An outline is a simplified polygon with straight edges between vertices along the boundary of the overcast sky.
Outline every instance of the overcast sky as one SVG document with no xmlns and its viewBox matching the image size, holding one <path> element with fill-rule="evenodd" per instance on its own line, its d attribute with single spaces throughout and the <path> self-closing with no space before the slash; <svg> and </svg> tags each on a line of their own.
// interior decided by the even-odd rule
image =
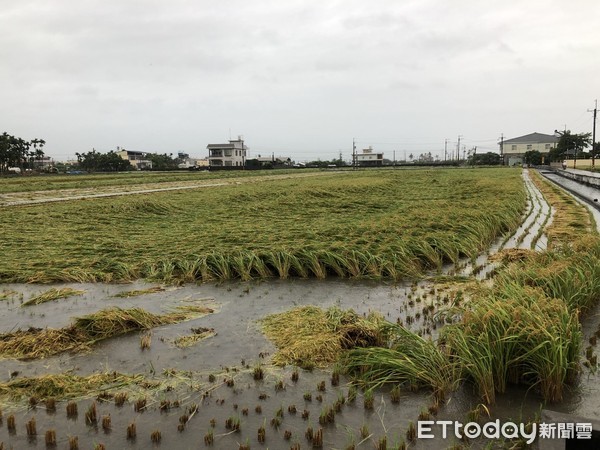
<svg viewBox="0 0 600 450">
<path fill-rule="evenodd" d="M 552 134 L 554 129 L 591 132 L 594 100 L 600 96 L 600 33 L 594 21 L 600 16 L 599 0 L 470 0 L 271 0 L 154 0 L 0 0 L 0 130 L 29 140 L 37 137 L 47 140 L 46 153 L 59 160 L 74 158 L 75 152 L 121 148 L 162 153 L 186 152 L 199 157 L 207 156 L 206 145 L 243 135 L 252 155 L 276 153 L 299 161 L 351 156 L 353 137 L 359 149 L 371 145 L 391 159 L 394 149 L 398 160 L 406 153 L 437 152 L 443 157 L 445 138 L 454 149 L 459 134 L 468 148 L 497 151 L 501 133 L 508 139 L 533 132 Z"/>
</svg>

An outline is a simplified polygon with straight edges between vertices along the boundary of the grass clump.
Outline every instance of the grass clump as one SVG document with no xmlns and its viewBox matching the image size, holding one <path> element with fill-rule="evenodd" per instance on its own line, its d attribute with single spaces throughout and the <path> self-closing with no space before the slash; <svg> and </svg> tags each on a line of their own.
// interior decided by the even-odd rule
<svg viewBox="0 0 600 450">
<path fill-rule="evenodd" d="M 27 301 L 22 304 L 23 307 L 28 306 L 36 305 L 69 297 L 82 295 L 86 292 L 83 290 L 79 290 L 66 287 L 68 288 L 52 288 L 42 293 L 32 297 Z"/>
<path fill-rule="evenodd" d="M 190 347 L 194 345 L 200 341 L 215 335 L 214 329 L 210 328 L 199 327 L 197 328 L 192 328 L 191 330 L 192 334 L 184 336 L 177 337 L 173 342 L 174 345 L 179 348 L 185 348 Z"/>
<path fill-rule="evenodd" d="M 18 292 L 9 289 L 5 289 L 1 291 L 0 292 L 0 301 L 4 300 L 8 300 L 12 299 L 18 295 Z"/>
<path fill-rule="evenodd" d="M 304 306 L 285 312 L 268 316 L 262 323 L 264 332 L 275 344 L 278 348 L 278 352 L 273 356 L 273 363 L 277 365 L 293 364 L 305 368 L 324 367 L 336 361 L 344 350 L 356 347 L 376 346 L 382 344 L 382 337 L 379 332 L 379 325 L 383 320 L 380 316 L 371 315 L 367 318 L 360 317 L 353 310 L 345 311 L 335 307 L 325 310 L 312 306 Z"/>
<path fill-rule="evenodd" d="M 179 307 L 168 313 L 160 315 L 153 314 L 139 308 L 122 309 L 118 308 L 108 308 L 86 316 L 76 318 L 71 326 L 59 329 L 48 329 L 31 328 L 8 333 L 0 334 L 0 358 L 40 358 L 72 350 L 85 350 L 99 341 L 134 331 L 147 330 L 162 325 L 177 323 L 204 315 L 213 312 L 209 308 L 197 306 Z"/>
<path fill-rule="evenodd" d="M 161 286 L 157 286 L 145 289 L 137 290 L 124 291 L 116 294 L 112 297 L 121 298 L 128 298 L 145 295 L 154 293 L 163 292 L 165 291 L 165 288 Z"/>
<path fill-rule="evenodd" d="M 87 376 L 80 376 L 69 374 L 57 374 L 20 378 L 4 383 L 0 383 L 0 398 L 13 401 L 34 396 L 44 399 L 55 398 L 79 398 L 92 396 L 100 392 L 107 392 L 134 385 L 142 387 L 148 387 L 152 385 L 143 375 L 129 375 L 116 372 L 100 373 Z M 70 415 L 76 415 L 77 403 L 69 404 L 72 410 Z"/>
</svg>

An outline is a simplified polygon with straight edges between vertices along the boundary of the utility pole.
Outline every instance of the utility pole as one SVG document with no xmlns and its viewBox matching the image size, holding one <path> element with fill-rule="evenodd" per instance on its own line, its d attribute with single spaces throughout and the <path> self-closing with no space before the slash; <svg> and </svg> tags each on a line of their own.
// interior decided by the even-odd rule
<svg viewBox="0 0 600 450">
<path fill-rule="evenodd" d="M 393 166 L 397 165 L 396 164 L 396 152 L 397 151 L 393 150 Z"/>
<path fill-rule="evenodd" d="M 241 151 L 243 156 L 242 157 L 242 170 L 245 170 L 246 166 L 246 161 L 247 157 L 246 152 L 244 146 L 244 141 L 242 137 L 240 136 L 238 137 L 241 142 Z"/>
<path fill-rule="evenodd" d="M 592 144 L 592 168 L 596 167 L 595 166 L 595 143 L 596 127 L 597 107 L 597 100 L 595 100 L 595 106 L 593 110 L 588 110 L 588 112 L 593 112 L 593 125 Z"/>
<path fill-rule="evenodd" d="M 503 145 L 504 144 L 503 133 L 501 133 L 500 142 L 500 159 L 503 166 L 504 164 Z"/>
<path fill-rule="evenodd" d="M 353 170 L 354 169 L 356 169 L 356 150 L 355 139 L 353 138 L 352 161 Z"/>
<path fill-rule="evenodd" d="M 463 135 L 458 135 L 457 150 L 457 161 L 460 162 L 460 143 L 462 136 Z"/>
<path fill-rule="evenodd" d="M 444 161 L 447 161 L 447 149 L 448 139 L 445 139 L 444 156 Z"/>
</svg>

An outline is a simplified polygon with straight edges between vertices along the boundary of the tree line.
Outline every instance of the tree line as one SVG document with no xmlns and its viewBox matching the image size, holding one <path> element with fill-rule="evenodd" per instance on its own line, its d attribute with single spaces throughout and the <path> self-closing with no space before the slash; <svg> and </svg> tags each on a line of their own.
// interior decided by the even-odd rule
<svg viewBox="0 0 600 450">
<path fill-rule="evenodd" d="M 119 153 L 113 150 L 103 153 L 97 151 L 94 149 L 85 153 L 76 153 L 79 168 L 88 172 L 109 172 L 135 170 L 129 160 L 122 158 Z M 152 163 L 152 170 L 162 171 L 169 170 L 174 170 L 178 169 L 178 163 L 183 162 L 183 158 L 173 158 L 172 154 L 166 154 L 148 153 L 144 155 L 144 159 Z"/>
<path fill-rule="evenodd" d="M 43 148 L 46 142 L 42 139 L 35 138 L 29 141 L 11 135 L 4 131 L 0 136 L 0 173 L 7 172 L 9 168 L 18 167 L 22 172 L 26 169 L 33 169 L 36 161 L 38 161 L 44 157 L 44 153 Z"/>
</svg>

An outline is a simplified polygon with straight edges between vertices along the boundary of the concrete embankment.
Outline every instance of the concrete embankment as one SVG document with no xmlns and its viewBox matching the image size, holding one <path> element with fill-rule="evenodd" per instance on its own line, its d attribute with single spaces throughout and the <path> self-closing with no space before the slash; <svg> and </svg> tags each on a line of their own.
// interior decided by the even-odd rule
<svg viewBox="0 0 600 450">
<path fill-rule="evenodd" d="M 586 171 L 575 169 L 569 169 L 565 170 L 557 170 L 556 173 L 561 176 L 578 182 L 586 185 L 600 189 L 600 173 Z"/>
</svg>

